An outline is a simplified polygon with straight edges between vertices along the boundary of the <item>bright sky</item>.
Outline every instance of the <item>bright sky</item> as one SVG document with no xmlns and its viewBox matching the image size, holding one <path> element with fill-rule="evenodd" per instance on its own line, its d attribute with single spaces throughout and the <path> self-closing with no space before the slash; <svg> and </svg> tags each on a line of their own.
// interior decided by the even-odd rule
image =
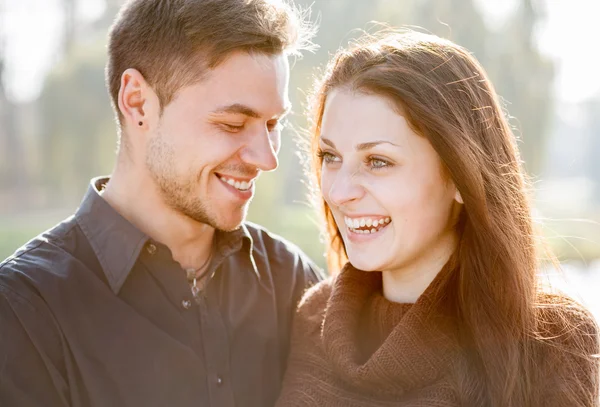
<svg viewBox="0 0 600 407">
<path fill-rule="evenodd" d="M 560 100 L 567 102 L 578 102 L 596 95 L 600 95 L 600 75 L 598 75 L 598 66 L 600 66 L 600 55 L 597 42 L 600 37 L 600 27 L 597 17 L 600 13 L 600 0 L 537 0 L 546 7 L 546 19 L 540 26 L 537 34 L 538 46 L 542 52 L 555 60 L 557 72 L 556 79 L 556 91 Z M 486 13 L 489 22 L 492 26 L 501 24 L 503 19 L 508 14 L 518 5 L 519 0 L 475 0 Z"/>
<path fill-rule="evenodd" d="M 548 23 L 544 30 L 540 33 L 539 44 L 541 51 L 557 59 L 558 75 L 556 86 L 561 99 L 572 102 L 582 100 L 600 94 L 600 77 L 599 73 L 600 55 L 598 41 L 600 37 L 600 25 L 598 21 L 598 15 L 600 15 L 600 2 L 596 0 L 545 0 L 548 8 Z"/>
<path fill-rule="evenodd" d="M 538 38 L 540 49 L 557 62 L 557 74 L 556 89 L 559 99 L 568 102 L 578 102 L 600 93 L 600 76 L 597 71 L 600 64 L 597 40 L 600 39 L 600 25 L 597 21 L 597 17 L 600 13 L 600 0 L 539 0 L 545 4 L 547 9 L 547 21 L 540 29 Z M 31 100 L 39 94 L 44 74 L 55 61 L 56 47 L 59 38 L 62 21 L 58 6 L 61 0 L 0 0 L 0 38 L 5 39 L 5 44 L 0 43 L 0 48 L 5 47 L 8 57 L 8 79 L 6 84 L 12 98 L 19 101 Z M 500 24 L 502 20 L 515 6 L 519 0 L 475 0 L 483 7 L 491 24 Z M 85 19 L 92 19 L 101 13 L 104 7 L 104 0 L 78 0 L 80 5 L 78 11 Z"/>
</svg>

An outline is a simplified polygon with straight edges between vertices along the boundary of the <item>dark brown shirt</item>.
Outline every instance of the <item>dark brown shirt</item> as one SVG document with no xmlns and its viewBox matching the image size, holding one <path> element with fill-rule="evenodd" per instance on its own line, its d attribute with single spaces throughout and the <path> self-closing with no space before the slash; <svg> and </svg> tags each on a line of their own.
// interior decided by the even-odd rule
<svg viewBox="0 0 600 407">
<path fill-rule="evenodd" d="M 216 247 L 210 266 L 209 279 L 197 302 L 193 301 L 185 272 L 173 259 L 168 248 L 150 239 L 117 213 L 97 192 L 106 179 L 94 179 L 76 214 L 28 243 L 0 265 L 0 406 L 132 406 L 268 406 L 273 404 L 279 392 L 288 352 L 292 314 L 305 289 L 321 279 L 321 273 L 297 247 L 255 225 L 247 223 L 235 232 L 217 232 Z"/>
</svg>

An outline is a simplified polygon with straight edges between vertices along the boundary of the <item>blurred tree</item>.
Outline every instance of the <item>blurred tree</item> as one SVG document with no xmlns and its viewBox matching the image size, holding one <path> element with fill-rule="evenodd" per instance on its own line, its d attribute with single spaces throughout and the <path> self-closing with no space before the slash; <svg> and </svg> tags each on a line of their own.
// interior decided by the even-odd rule
<svg viewBox="0 0 600 407">
<path fill-rule="evenodd" d="M 44 171 L 41 175 L 44 185 L 48 187 L 49 199 L 57 205 L 64 205 L 79 200 L 91 176 L 109 172 L 114 162 L 114 152 L 116 144 L 116 134 L 110 102 L 104 84 L 104 55 L 102 42 L 93 46 L 89 45 L 74 47 L 72 53 L 54 69 L 47 79 L 39 99 L 43 131 L 40 137 Z"/>
<path fill-rule="evenodd" d="M 18 134 L 16 122 L 16 116 L 17 110 L 15 105 L 9 98 L 4 85 L 5 65 L 4 60 L 5 56 L 2 45 L 2 40 L 0 37 L 0 191 L 4 191 L 0 195 L 3 202 L 0 206 L 0 210 L 7 210 L 11 207 L 16 207 L 17 203 L 21 202 L 26 206 L 27 169 L 25 166 L 25 153 L 23 143 Z"/>
<path fill-rule="evenodd" d="M 445 38 L 449 39 L 471 51 L 480 61 L 485 59 L 487 50 L 486 46 L 490 34 L 484 22 L 483 17 L 480 11 L 471 0 L 422 0 L 414 5 L 415 10 L 412 16 L 413 21 L 409 23 L 419 26 L 432 33 Z M 399 20 L 398 24 L 403 24 Z"/>
<path fill-rule="evenodd" d="M 517 136 L 521 138 L 520 149 L 527 171 L 534 176 L 541 175 L 550 121 L 550 115 L 553 108 L 552 87 L 554 72 L 552 62 L 541 54 L 535 45 L 535 30 L 543 14 L 540 3 L 533 4 L 531 0 L 520 0 L 515 12 L 499 30 L 493 31 L 487 28 L 481 11 L 472 0 L 423 0 L 412 3 L 412 11 L 401 13 L 399 5 L 389 2 L 379 10 L 387 12 L 389 22 L 395 25 L 413 25 L 421 27 L 427 31 L 449 39 L 463 46 L 473 53 L 487 71 L 497 91 L 501 96 L 511 117 L 511 123 Z"/>
<path fill-rule="evenodd" d="M 520 150 L 528 173 L 533 176 L 539 176 L 542 172 L 551 122 L 551 114 L 553 110 L 553 93 L 554 67 L 552 61 L 540 53 L 535 44 L 535 34 L 537 25 L 543 14 L 540 1 L 536 3 L 537 7 L 529 0 L 520 0 L 516 13 L 509 20 L 504 30 L 495 33 L 488 44 L 489 56 L 483 62 L 500 94 L 508 104 L 508 111 L 514 118 L 513 123 L 516 128 L 516 134 L 521 137 Z"/>
<path fill-rule="evenodd" d="M 62 13 L 64 17 L 63 32 L 62 38 L 63 38 L 62 46 L 62 50 L 64 55 L 68 55 L 76 40 L 75 36 L 76 32 L 76 12 L 77 0 L 61 0 Z"/>
<path fill-rule="evenodd" d="M 595 205 L 600 205 L 600 121 L 600 94 L 596 97 L 586 102 L 584 108 L 586 113 L 587 123 L 587 137 L 589 144 L 586 149 L 587 155 L 586 160 L 586 169 L 594 185 L 593 197 Z"/>
<path fill-rule="evenodd" d="M 7 188 L 12 185 L 10 176 L 11 160 L 11 155 L 9 154 L 11 141 L 9 140 L 13 129 L 12 122 L 13 114 L 11 114 L 12 107 L 6 95 L 4 85 L 4 55 L 1 41 L 0 43 L 0 188 L 3 189 Z"/>
</svg>

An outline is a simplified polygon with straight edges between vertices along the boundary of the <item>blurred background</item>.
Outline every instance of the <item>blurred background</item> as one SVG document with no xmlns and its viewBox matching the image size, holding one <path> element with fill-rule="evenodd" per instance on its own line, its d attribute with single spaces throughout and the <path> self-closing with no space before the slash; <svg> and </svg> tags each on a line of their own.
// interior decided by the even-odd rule
<svg viewBox="0 0 600 407">
<path fill-rule="evenodd" d="M 595 292 L 600 286 L 600 74 L 600 55 L 597 51 L 600 26 L 596 21 L 600 3 L 585 0 L 320 0 L 296 0 L 302 7 L 312 5 L 312 19 L 320 21 L 320 29 L 315 41 L 321 49 L 294 62 L 291 89 L 294 108 L 290 127 L 284 132 L 279 171 L 261 176 L 249 218 L 296 243 L 324 267 L 324 248 L 319 236 L 318 219 L 310 205 L 294 138 L 307 126 L 303 116 L 307 90 L 330 55 L 358 34 L 356 28 L 368 29 L 373 21 L 417 27 L 455 41 L 472 51 L 488 72 L 509 112 L 526 167 L 535 184 L 535 213 L 542 232 L 562 264 L 564 272 L 555 282 L 584 302 L 600 317 L 600 298 Z M 116 137 L 115 124 L 104 82 L 107 30 L 123 0 L 0 0 L 0 258 L 6 257 L 32 237 L 70 215 L 77 207 L 92 176 L 110 173 L 115 160 Z"/>
</svg>

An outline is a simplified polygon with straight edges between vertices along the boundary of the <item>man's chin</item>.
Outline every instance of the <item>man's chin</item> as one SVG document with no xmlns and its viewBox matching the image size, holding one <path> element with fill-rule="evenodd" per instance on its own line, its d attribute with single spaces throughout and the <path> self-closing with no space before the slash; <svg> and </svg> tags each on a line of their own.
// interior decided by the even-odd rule
<svg viewBox="0 0 600 407">
<path fill-rule="evenodd" d="M 219 221 L 215 222 L 213 226 L 216 229 L 227 232 L 238 230 L 242 225 L 246 217 L 244 213 L 239 216 L 232 217 L 230 213 L 229 216 L 225 219 L 222 217 Z"/>
<path fill-rule="evenodd" d="M 244 208 L 238 208 L 229 211 L 223 210 L 226 208 L 219 208 L 222 210 L 209 212 L 205 211 L 180 211 L 194 221 L 208 225 L 217 230 L 226 231 L 233 231 L 239 229 L 245 220 L 247 212 Z"/>
<path fill-rule="evenodd" d="M 243 219 L 229 220 L 223 220 L 215 222 L 210 226 L 212 226 L 216 229 L 221 231 L 228 232 L 234 231 L 239 229 L 243 223 L 244 219 L 242 218 Z"/>
</svg>

